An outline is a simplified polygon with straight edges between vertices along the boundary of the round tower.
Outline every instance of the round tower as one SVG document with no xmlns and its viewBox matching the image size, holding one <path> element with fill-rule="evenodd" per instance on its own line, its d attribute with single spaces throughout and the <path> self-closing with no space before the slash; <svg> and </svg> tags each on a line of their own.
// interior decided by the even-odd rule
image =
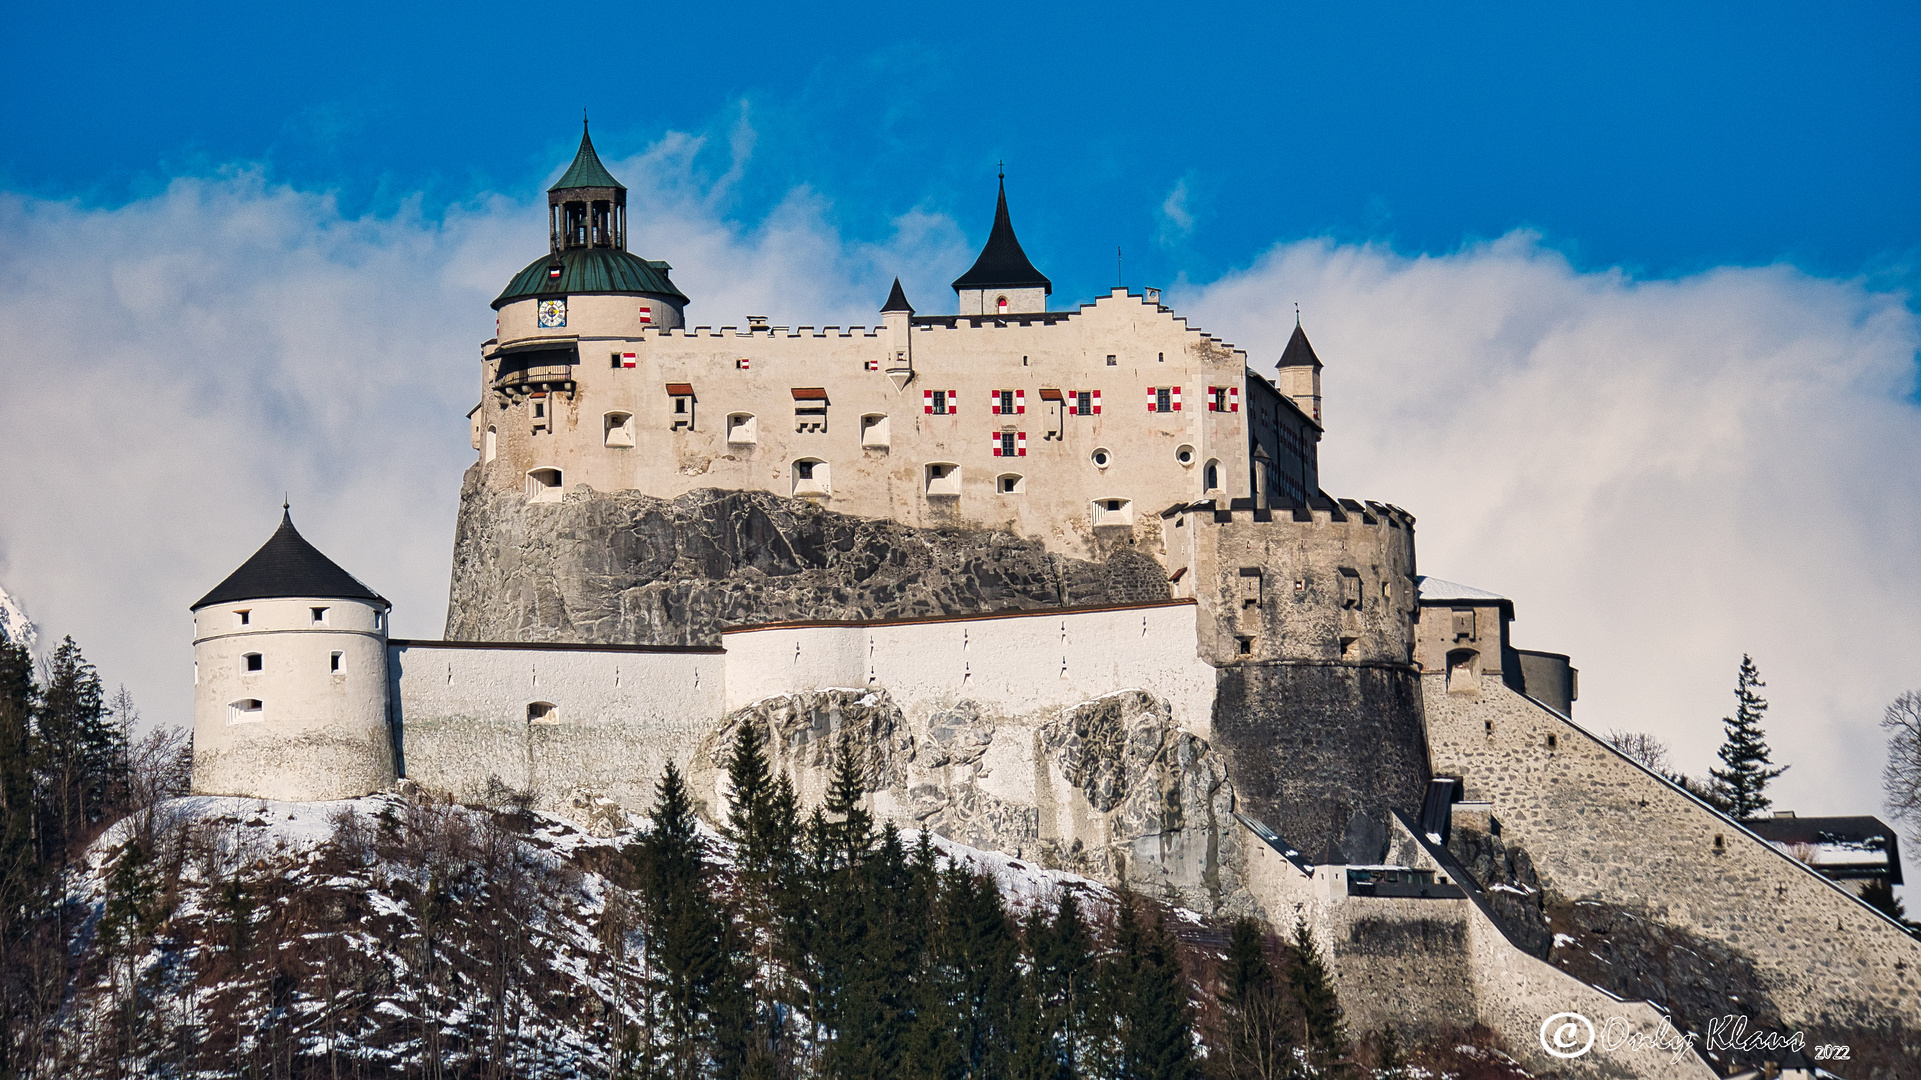
<svg viewBox="0 0 1921 1080">
<path fill-rule="evenodd" d="M 668 395 L 647 349 L 648 335 L 682 328 L 687 298 L 672 282 L 668 263 L 640 258 L 628 251 L 627 189 L 608 173 L 585 130 L 574 161 L 548 191 L 550 251 L 518 272 L 492 304 L 497 313 L 497 336 L 482 346 L 482 403 L 471 413 L 473 446 L 480 451 L 481 481 L 496 492 L 524 492 L 531 501 L 558 501 L 565 490 L 583 483 L 605 491 L 627 486 L 639 452 L 608 455 L 608 449 L 633 451 L 639 429 L 663 409 L 675 410 L 671 423 L 691 429 L 695 423 L 695 394 Z"/>
<path fill-rule="evenodd" d="M 314 801 L 356 797 L 392 787 L 397 777 L 388 713 L 388 602 L 305 541 L 285 512 L 279 528 L 255 554 L 192 607 L 195 625 L 194 793 L 298 801 Z"/>
</svg>

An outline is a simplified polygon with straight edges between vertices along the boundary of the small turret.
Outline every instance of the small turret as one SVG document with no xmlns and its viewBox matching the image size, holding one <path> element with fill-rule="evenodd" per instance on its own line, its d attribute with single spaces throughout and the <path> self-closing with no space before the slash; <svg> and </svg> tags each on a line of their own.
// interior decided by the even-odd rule
<svg viewBox="0 0 1921 1080">
<path fill-rule="evenodd" d="M 550 212 L 550 239 L 552 250 L 557 256 L 565 249 L 596 247 L 626 250 L 626 189 L 603 166 L 593 146 L 583 117 L 583 135 L 575 160 L 548 192 Z"/>
<path fill-rule="evenodd" d="M 906 298 L 900 282 L 896 276 L 889 295 L 880 312 L 890 340 L 890 356 L 886 372 L 898 391 L 913 379 L 911 324 L 914 309 Z"/>
<path fill-rule="evenodd" d="M 1324 426 L 1322 411 L 1321 377 L 1322 365 L 1302 329 L 1297 313 L 1297 325 L 1278 363 L 1277 388 L 1281 394 L 1289 398 L 1318 425 Z"/>
<path fill-rule="evenodd" d="M 1013 230 L 1008 209 L 1003 172 L 1000 176 L 1000 186 L 995 217 L 989 237 L 974 265 L 952 284 L 959 298 L 959 313 L 965 315 L 1000 315 L 1046 311 L 1046 296 L 1051 295 L 1051 281 L 1038 271 L 1025 254 Z"/>
<path fill-rule="evenodd" d="M 195 625 L 194 793 L 309 802 L 356 797 L 392 787 L 397 775 L 388 715 L 387 602 L 307 542 L 294 527 L 284 506 L 282 524 L 257 552 L 192 607 Z"/>
</svg>

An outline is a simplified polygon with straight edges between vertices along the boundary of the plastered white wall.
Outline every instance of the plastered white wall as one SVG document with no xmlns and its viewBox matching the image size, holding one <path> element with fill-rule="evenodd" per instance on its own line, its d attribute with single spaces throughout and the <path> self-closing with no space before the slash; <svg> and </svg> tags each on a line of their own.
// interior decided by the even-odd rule
<svg viewBox="0 0 1921 1080">
<path fill-rule="evenodd" d="M 883 685 L 911 718 L 967 698 L 1011 716 L 1036 713 L 1086 701 L 1123 688 L 1142 688 L 1170 702 L 1177 727 L 1205 738 L 1210 733 L 1215 670 L 1196 654 L 1196 606 L 1188 600 L 1126 608 L 827 626 L 787 626 L 723 632 L 728 670 L 727 707 L 730 711 L 765 697 L 800 690 Z"/>
<path fill-rule="evenodd" d="M 651 803 L 655 784 L 669 760 L 684 768 L 698 740 L 721 716 L 724 705 L 724 657 L 716 650 L 520 648 L 468 643 L 396 642 L 390 652 L 397 722 L 402 733 L 404 774 L 424 786 L 462 796 L 484 796 L 492 783 L 536 794 L 539 805 L 564 811 L 577 796 L 594 795 L 637 810 Z M 549 722 L 529 722 L 529 704 L 547 702 L 557 707 Z"/>
</svg>

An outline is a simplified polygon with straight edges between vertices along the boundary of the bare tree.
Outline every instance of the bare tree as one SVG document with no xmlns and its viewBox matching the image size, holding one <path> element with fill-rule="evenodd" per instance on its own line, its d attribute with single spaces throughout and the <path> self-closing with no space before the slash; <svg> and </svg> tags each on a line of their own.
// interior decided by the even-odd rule
<svg viewBox="0 0 1921 1080">
<path fill-rule="evenodd" d="M 1663 742 L 1648 733 L 1614 730 L 1604 735 L 1607 742 L 1628 757 L 1660 776 L 1669 777 L 1673 775 L 1670 766 L 1670 748 Z"/>
<path fill-rule="evenodd" d="M 1907 826 L 1910 842 L 1921 846 L 1921 691 L 1908 691 L 1897 697 L 1886 709 L 1881 726 L 1889 732 L 1888 756 L 1882 772 L 1887 808 L 1892 818 Z"/>
</svg>

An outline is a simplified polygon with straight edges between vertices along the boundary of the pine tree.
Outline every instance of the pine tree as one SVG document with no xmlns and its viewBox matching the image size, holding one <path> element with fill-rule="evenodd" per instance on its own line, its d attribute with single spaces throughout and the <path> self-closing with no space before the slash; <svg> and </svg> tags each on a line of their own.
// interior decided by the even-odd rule
<svg viewBox="0 0 1921 1080">
<path fill-rule="evenodd" d="M 1786 766 L 1773 767 L 1761 725 L 1768 703 L 1754 691 L 1764 685 L 1750 657 L 1744 653 L 1738 672 L 1736 692 L 1737 708 L 1734 716 L 1724 718 L 1725 739 L 1717 754 L 1726 768 L 1709 770 L 1717 800 L 1726 805 L 1726 812 L 1737 820 L 1752 820 L 1770 809 L 1771 801 L 1764 793 L 1767 785 L 1786 770 Z"/>
<path fill-rule="evenodd" d="M 1192 1011 L 1176 946 L 1161 920 L 1150 913 L 1143 919 L 1141 899 L 1124 889 L 1117 904 L 1112 949 L 1102 977 L 1103 1025 L 1110 1032 L 1098 1069 L 1121 1080 L 1186 1080 L 1194 1074 L 1192 1042 Z"/>
<path fill-rule="evenodd" d="M 1348 1042 L 1342 1010 L 1335 992 L 1331 975 L 1305 921 L 1297 922 L 1293 940 L 1296 956 L 1289 974 L 1292 994 L 1302 1014 L 1305 1042 L 1314 1058 L 1322 1064 L 1332 1064 L 1348 1054 Z"/>
<path fill-rule="evenodd" d="M 782 904 L 798 886 L 796 875 L 797 843 L 800 831 L 797 803 L 787 777 L 774 778 L 759 730 L 750 723 L 742 723 L 728 765 L 730 808 L 723 832 L 735 845 L 746 924 L 743 929 L 751 962 L 749 990 L 741 1005 L 743 1067 L 748 1076 L 773 1077 L 788 1054 L 781 1006 L 791 995 L 776 966 Z"/>
<path fill-rule="evenodd" d="M 738 1076 L 742 1065 L 738 1039 L 716 1038 L 717 1034 L 738 1035 L 739 958 L 728 912 L 721 908 L 711 886 L 711 869 L 696 828 L 691 801 L 678 771 L 670 762 L 658 786 L 650 826 L 635 849 L 642 905 L 649 931 L 646 938 L 649 960 L 656 973 L 668 1025 L 664 1074 L 682 1080 L 706 1074 L 709 1061 L 717 1075 Z M 732 1033 L 716 1024 L 717 1019 L 735 1025 Z"/>
<path fill-rule="evenodd" d="M 1234 924 L 1222 977 L 1220 1026 L 1214 1039 L 1220 1048 L 1220 1072 L 1237 1080 L 1275 1080 L 1286 1075 L 1292 1067 L 1292 1044 L 1280 986 L 1266 954 L 1266 932 L 1257 919 L 1243 918 Z"/>
<path fill-rule="evenodd" d="M 50 875 L 42 847 L 35 841 L 39 804 L 37 800 L 32 719 L 38 703 L 39 687 L 34 683 L 32 657 L 23 645 L 0 641 L 0 1076 L 18 1076 L 30 1042 L 27 1031 L 33 1026 L 34 974 L 41 967 L 33 961 L 38 946 L 44 945 L 53 906 Z"/>
</svg>

